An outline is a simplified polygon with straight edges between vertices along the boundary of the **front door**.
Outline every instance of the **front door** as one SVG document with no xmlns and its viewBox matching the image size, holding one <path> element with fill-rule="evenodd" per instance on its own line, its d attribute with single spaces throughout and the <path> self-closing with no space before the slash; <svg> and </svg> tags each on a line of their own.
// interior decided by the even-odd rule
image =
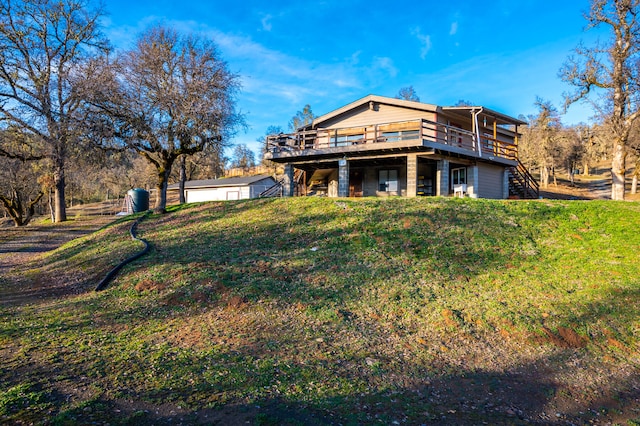
<svg viewBox="0 0 640 426">
<path fill-rule="evenodd" d="M 363 197 L 363 183 L 362 172 L 358 170 L 351 170 L 349 176 L 349 197 Z"/>
</svg>

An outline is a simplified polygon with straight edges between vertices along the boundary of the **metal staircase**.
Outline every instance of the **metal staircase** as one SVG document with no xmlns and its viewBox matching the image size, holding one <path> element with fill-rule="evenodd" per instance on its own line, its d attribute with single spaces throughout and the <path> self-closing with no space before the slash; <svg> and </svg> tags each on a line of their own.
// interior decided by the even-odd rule
<svg viewBox="0 0 640 426">
<path fill-rule="evenodd" d="M 270 197 L 282 197 L 283 193 L 283 180 L 282 178 L 278 180 L 277 180 L 275 184 L 263 191 L 259 194 L 259 198 Z"/>
<path fill-rule="evenodd" d="M 518 158 L 518 162 L 517 166 L 511 167 L 508 169 L 509 173 L 509 195 L 518 197 L 524 199 L 535 199 L 539 198 L 539 184 L 524 165 L 523 165 Z"/>
<path fill-rule="evenodd" d="M 293 182 L 294 186 L 294 196 L 302 196 L 306 195 L 307 182 L 306 181 L 306 172 L 302 170 L 296 169 L 294 173 L 294 178 Z M 282 197 L 284 190 L 284 177 L 282 177 L 276 181 L 276 183 L 259 194 L 259 198 L 268 197 Z"/>
</svg>

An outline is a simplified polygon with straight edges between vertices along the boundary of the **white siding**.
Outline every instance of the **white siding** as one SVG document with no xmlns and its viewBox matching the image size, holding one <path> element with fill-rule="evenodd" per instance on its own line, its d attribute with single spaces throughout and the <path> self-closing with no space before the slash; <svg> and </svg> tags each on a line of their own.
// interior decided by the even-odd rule
<svg viewBox="0 0 640 426">
<path fill-rule="evenodd" d="M 214 201 L 237 200 L 250 198 L 250 188 L 246 186 L 242 187 L 226 187 L 216 188 L 194 189 L 190 189 L 186 190 L 186 202 L 190 203 L 193 202 Z"/>
<path fill-rule="evenodd" d="M 187 202 L 219 201 L 232 200 L 238 200 L 256 198 L 264 191 L 270 188 L 275 184 L 275 180 L 271 178 L 266 178 L 253 183 L 249 185 L 227 186 L 204 188 L 193 188 L 185 190 Z"/>
</svg>

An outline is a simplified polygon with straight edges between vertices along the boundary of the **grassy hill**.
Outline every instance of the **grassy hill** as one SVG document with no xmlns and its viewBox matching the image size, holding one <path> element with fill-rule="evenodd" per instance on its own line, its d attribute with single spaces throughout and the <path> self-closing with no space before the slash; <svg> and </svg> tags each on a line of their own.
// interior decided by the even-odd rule
<svg viewBox="0 0 640 426">
<path fill-rule="evenodd" d="M 40 256 L 0 278 L 0 314 L 0 422 L 66 424 L 85 423 L 134 424 L 195 423 L 242 424 L 534 424 L 604 423 L 640 424 L 640 316 L 637 303 L 640 290 L 640 204 L 605 201 L 502 201 L 459 199 L 351 199 L 299 198 L 199 204 L 176 207 L 166 215 L 144 218 L 137 230 L 154 247 L 146 257 L 125 267 L 115 281 L 102 293 L 91 290 L 109 268 L 140 248 L 127 234 L 132 216 Z M 27 289 L 35 294 L 32 299 L 9 297 Z"/>
</svg>

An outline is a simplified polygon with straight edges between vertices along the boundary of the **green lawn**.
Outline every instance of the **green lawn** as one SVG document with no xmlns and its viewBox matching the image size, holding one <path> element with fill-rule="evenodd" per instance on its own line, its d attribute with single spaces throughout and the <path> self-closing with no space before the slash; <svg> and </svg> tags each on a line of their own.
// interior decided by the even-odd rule
<svg viewBox="0 0 640 426">
<path fill-rule="evenodd" d="M 177 207 L 165 215 L 146 218 L 138 227 L 139 234 L 153 245 L 151 253 L 127 266 L 103 293 L 91 290 L 109 268 L 140 247 L 127 233 L 130 218 L 67 244 L 0 279 L 3 294 L 37 281 L 73 287 L 71 294 L 0 306 L 0 423 L 113 424 L 213 423 L 288 424 L 482 424 L 618 422 L 631 425 L 640 422 L 639 384 L 640 316 L 637 302 L 640 290 L 640 203 L 601 201 L 503 201 L 432 198 L 348 199 L 298 198 L 198 204 Z"/>
</svg>

